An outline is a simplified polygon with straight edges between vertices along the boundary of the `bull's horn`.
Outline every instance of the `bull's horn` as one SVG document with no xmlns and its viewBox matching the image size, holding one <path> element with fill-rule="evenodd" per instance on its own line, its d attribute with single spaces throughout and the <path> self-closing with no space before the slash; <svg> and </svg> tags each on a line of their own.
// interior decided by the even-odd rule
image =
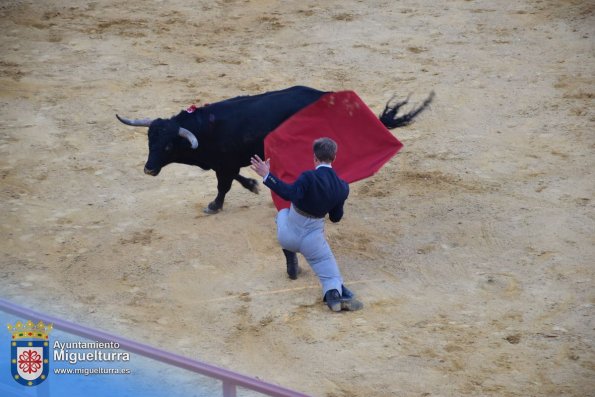
<svg viewBox="0 0 595 397">
<path fill-rule="evenodd" d="M 116 114 L 116 117 L 123 123 L 127 125 L 133 126 L 144 127 L 149 127 L 154 120 L 149 118 L 141 119 L 131 119 L 120 117 L 120 116 Z"/>
<path fill-rule="evenodd" d="M 188 130 L 184 128 L 180 127 L 179 130 L 179 136 L 180 136 L 186 139 L 191 143 L 192 149 L 196 149 L 197 148 L 199 144 L 197 139 L 193 133 Z"/>
</svg>

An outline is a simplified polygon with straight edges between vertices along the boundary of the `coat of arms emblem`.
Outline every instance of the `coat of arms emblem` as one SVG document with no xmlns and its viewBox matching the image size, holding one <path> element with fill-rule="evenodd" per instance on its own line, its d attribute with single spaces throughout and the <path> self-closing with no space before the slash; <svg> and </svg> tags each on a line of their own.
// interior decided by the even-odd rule
<svg viewBox="0 0 595 397">
<path fill-rule="evenodd" d="M 29 320 L 24 324 L 19 321 L 14 325 L 9 324 L 7 329 L 12 333 L 11 347 L 11 371 L 13 379 L 19 383 L 26 386 L 35 386 L 46 380 L 49 373 L 49 334 L 53 327 L 51 324 L 45 324 L 41 321 L 36 324 Z"/>
</svg>

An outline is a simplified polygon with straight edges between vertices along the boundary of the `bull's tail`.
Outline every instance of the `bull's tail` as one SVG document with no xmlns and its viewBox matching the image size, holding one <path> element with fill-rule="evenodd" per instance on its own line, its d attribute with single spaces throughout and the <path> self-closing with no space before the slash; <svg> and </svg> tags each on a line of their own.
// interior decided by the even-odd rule
<svg viewBox="0 0 595 397">
<path fill-rule="evenodd" d="M 379 116 L 379 118 L 383 125 L 389 129 L 406 126 L 413 122 L 414 118 L 431 104 L 435 95 L 433 90 L 420 106 L 401 116 L 396 116 L 400 108 L 408 103 L 409 97 L 403 101 L 397 102 L 391 106 L 391 102 L 395 99 L 395 95 L 388 101 L 384 110 Z"/>
</svg>

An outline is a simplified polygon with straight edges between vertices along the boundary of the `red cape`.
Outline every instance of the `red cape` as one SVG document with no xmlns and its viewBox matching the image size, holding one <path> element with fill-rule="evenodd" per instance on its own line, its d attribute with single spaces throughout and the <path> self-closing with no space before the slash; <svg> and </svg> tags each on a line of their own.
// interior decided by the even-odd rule
<svg viewBox="0 0 595 397">
<path fill-rule="evenodd" d="M 336 141 L 338 145 L 337 155 L 333 168 L 341 178 L 350 183 L 372 176 L 404 146 L 381 122 L 378 118 L 353 91 L 326 93 L 317 101 L 296 113 L 267 136 L 265 140 L 265 159 L 271 158 L 271 172 L 286 183 L 293 183 L 301 173 L 314 167 L 312 145 L 314 140 L 321 137 L 328 137 Z M 277 210 L 289 207 L 290 203 L 271 192 Z"/>
</svg>

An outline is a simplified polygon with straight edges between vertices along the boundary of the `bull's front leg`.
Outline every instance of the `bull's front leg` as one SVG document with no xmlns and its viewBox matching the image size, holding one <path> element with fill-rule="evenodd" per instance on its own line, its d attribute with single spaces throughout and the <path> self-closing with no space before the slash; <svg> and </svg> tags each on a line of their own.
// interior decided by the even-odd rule
<svg viewBox="0 0 595 397">
<path fill-rule="evenodd" d="M 238 174 L 235 178 L 243 187 L 247 189 L 256 194 L 259 194 L 258 182 L 255 179 L 243 177 L 242 175 Z"/>
<path fill-rule="evenodd" d="M 210 214 L 215 214 L 221 211 L 223 207 L 224 200 L 227 193 L 230 189 L 234 178 L 239 172 L 239 169 L 234 171 L 225 170 L 221 171 L 216 171 L 216 174 L 218 182 L 217 187 L 218 193 L 214 201 L 208 204 L 208 205 L 204 210 L 205 213 Z"/>
</svg>

